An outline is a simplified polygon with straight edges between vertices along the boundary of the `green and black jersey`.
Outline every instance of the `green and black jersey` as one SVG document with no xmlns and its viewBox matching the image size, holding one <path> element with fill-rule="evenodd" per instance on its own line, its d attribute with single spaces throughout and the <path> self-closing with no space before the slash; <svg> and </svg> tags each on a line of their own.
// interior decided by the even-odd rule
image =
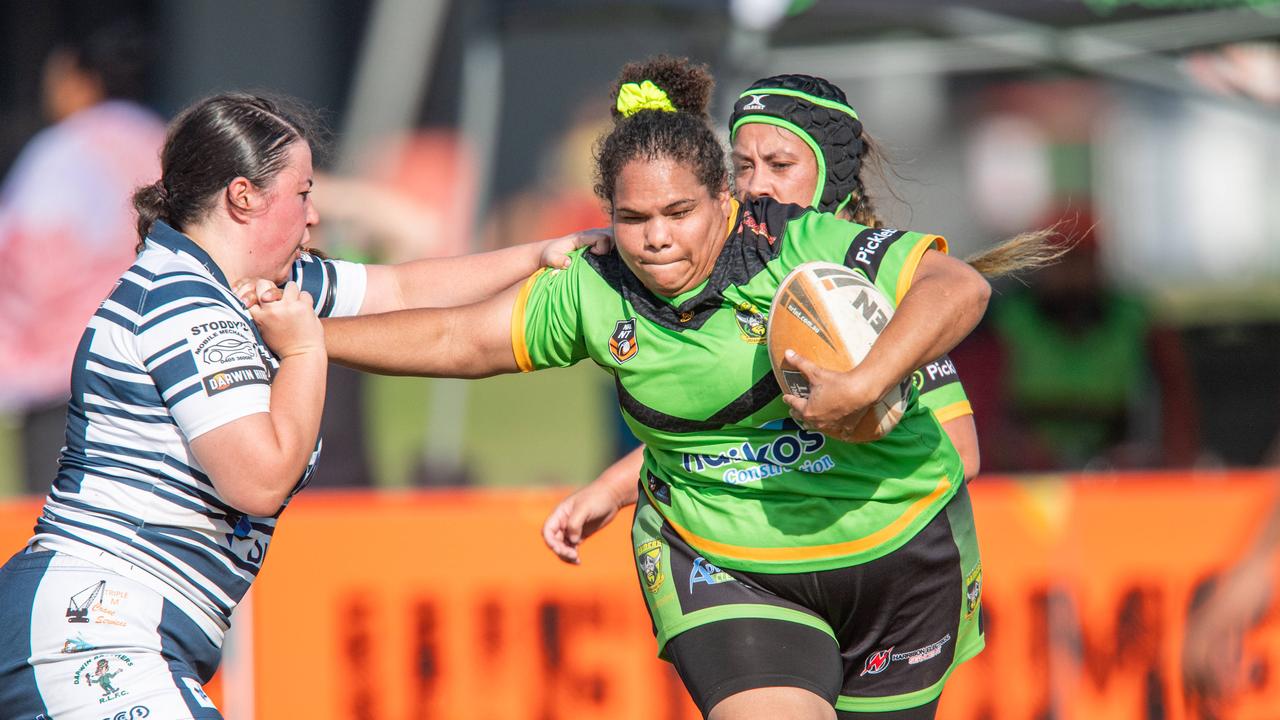
<svg viewBox="0 0 1280 720">
<path fill-rule="evenodd" d="M 765 343 L 765 316 L 780 281 L 797 265 L 814 259 L 841 263 L 865 273 L 896 306 L 906 292 L 926 249 L 947 250 L 941 236 L 859 226 L 812 210 L 761 198 L 733 208 L 727 241 L 707 281 L 676 298 L 663 298 L 648 291 L 614 252 L 603 257 L 579 252 L 568 269 L 539 271 L 522 288 L 512 318 L 513 349 L 522 371 L 569 365 L 588 357 L 614 375 L 619 402 L 629 427 L 646 446 L 642 484 L 654 505 L 685 540 L 716 564 L 760 572 L 817 571 L 861 563 L 893 551 L 920 530 L 949 499 L 964 476 L 960 459 L 931 414 L 914 402 L 895 430 L 877 443 L 847 444 L 798 427 L 790 418 L 771 370 Z"/>
<path fill-rule="evenodd" d="M 961 383 L 954 363 L 947 355 L 917 370 L 912 377 L 914 387 L 919 392 L 919 403 L 933 414 L 941 424 L 957 418 L 974 413 L 966 393 Z"/>
</svg>

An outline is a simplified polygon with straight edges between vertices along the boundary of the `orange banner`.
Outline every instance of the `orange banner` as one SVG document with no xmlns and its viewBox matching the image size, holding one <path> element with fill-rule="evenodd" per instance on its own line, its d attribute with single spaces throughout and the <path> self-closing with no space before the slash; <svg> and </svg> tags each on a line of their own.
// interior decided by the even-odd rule
<svg viewBox="0 0 1280 720">
<path fill-rule="evenodd" d="M 699 717 L 669 666 L 653 657 L 655 647 L 636 579 L 625 514 L 585 545 L 581 567 L 560 564 L 543 546 L 538 533 L 545 514 L 561 496 L 557 491 L 474 491 L 367 494 L 310 492 L 300 496 L 284 515 L 247 612 L 236 615 L 248 642 L 228 658 L 223 704 L 228 720 L 252 710 L 256 719 L 579 718 L 670 720 Z M 1236 473 L 1211 476 L 1167 474 L 978 481 L 972 486 L 984 564 L 983 604 L 988 649 L 955 673 L 944 694 L 939 717 L 948 720 L 1199 718 L 1183 699 L 1179 661 L 1187 613 L 1196 590 L 1245 549 L 1277 495 L 1275 474 Z M 1274 609 L 1249 636 L 1244 651 L 1245 684 L 1223 717 L 1259 720 L 1280 717 L 1280 628 Z M 20 502 L 0 506 L 0 539 L 16 550 L 28 534 L 39 504 Z"/>
</svg>

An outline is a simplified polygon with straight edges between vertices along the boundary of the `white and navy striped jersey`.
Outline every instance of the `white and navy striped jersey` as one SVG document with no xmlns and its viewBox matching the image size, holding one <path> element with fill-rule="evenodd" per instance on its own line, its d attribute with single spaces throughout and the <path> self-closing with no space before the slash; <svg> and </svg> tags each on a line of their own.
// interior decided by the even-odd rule
<svg viewBox="0 0 1280 720">
<path fill-rule="evenodd" d="M 102 565 L 152 586 L 195 620 L 215 643 L 220 644 L 232 610 L 258 573 L 274 529 L 275 517 L 246 517 L 222 500 L 190 450 L 190 440 L 235 419 L 269 410 L 270 384 L 278 363 L 213 260 L 194 241 L 157 221 L 135 263 L 122 277 L 91 319 L 79 343 L 72 372 L 66 439 L 59 470 L 31 542 Z M 313 296 L 322 317 L 356 314 L 364 298 L 366 278 L 363 266 L 304 255 L 294 266 L 294 279 Z M 304 487 L 319 454 L 319 443 L 293 493 Z"/>
</svg>

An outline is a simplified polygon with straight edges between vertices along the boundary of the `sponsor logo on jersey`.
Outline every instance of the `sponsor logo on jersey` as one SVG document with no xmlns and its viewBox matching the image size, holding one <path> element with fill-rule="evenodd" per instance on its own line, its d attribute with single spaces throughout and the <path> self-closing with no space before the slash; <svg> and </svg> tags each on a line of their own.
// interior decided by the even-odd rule
<svg viewBox="0 0 1280 720">
<path fill-rule="evenodd" d="M 89 615 L 91 609 L 104 594 L 106 583 L 102 580 L 70 596 L 66 612 L 67 623 L 90 623 Z"/>
<path fill-rule="evenodd" d="M 699 555 L 695 560 L 689 576 L 689 592 L 693 593 L 695 583 L 704 583 L 710 585 L 736 581 L 734 577 L 703 558 Z"/>
<path fill-rule="evenodd" d="M 135 705 L 127 711 L 121 711 L 107 718 L 102 718 L 102 720 L 138 720 L 150 717 L 151 712 L 147 706 L 139 705 Z"/>
<path fill-rule="evenodd" d="M 864 668 L 859 676 L 861 677 L 870 674 L 878 674 L 882 672 L 889 666 L 893 647 L 888 649 L 876 651 L 867 657 L 864 664 Z"/>
<path fill-rule="evenodd" d="M 965 592 L 965 619 L 967 620 L 971 618 L 979 606 L 981 597 L 982 585 L 982 567 L 980 562 L 966 577 Z"/>
<path fill-rule="evenodd" d="M 946 634 L 943 638 L 927 646 L 914 650 L 901 653 L 893 653 L 890 660 L 897 661 L 906 660 L 909 665 L 912 665 L 932 659 L 940 655 L 944 645 L 952 639 L 950 634 Z"/>
<path fill-rule="evenodd" d="M 662 540 L 652 540 L 639 545 L 636 550 L 638 564 L 644 579 L 647 590 L 651 593 L 657 592 L 665 582 L 665 575 L 662 565 Z"/>
<path fill-rule="evenodd" d="M 742 110 L 765 110 L 766 108 L 762 98 L 766 98 L 768 94 L 750 95 L 751 100 L 747 104 L 743 106 Z"/>
<path fill-rule="evenodd" d="M 182 681 L 187 687 L 189 692 L 200 707 L 215 708 L 215 705 L 205 692 L 199 681 L 194 678 L 188 677 L 182 677 Z"/>
<path fill-rule="evenodd" d="M 117 678 L 131 669 L 134 664 L 131 658 L 127 655 L 117 653 L 96 655 L 83 663 L 77 670 L 72 684 L 100 691 L 102 695 L 96 699 L 99 704 L 110 702 L 129 694 L 128 690 L 123 688 Z"/>
<path fill-rule="evenodd" d="M 239 336 L 232 335 L 218 340 L 206 346 L 201 349 L 201 358 L 205 363 L 216 364 L 249 361 L 259 359 L 259 355 L 256 343 Z"/>
<path fill-rule="evenodd" d="M 223 330 L 237 331 L 247 333 L 251 333 L 248 323 L 243 321 L 218 320 L 193 326 L 189 329 L 192 336 Z"/>
<path fill-rule="evenodd" d="M 871 231 L 865 238 L 861 246 L 855 254 L 855 261 L 866 266 L 872 265 L 875 257 L 880 251 L 884 242 L 899 234 L 898 230 L 890 228 L 879 228 Z"/>
<path fill-rule="evenodd" d="M 715 455 L 695 454 L 683 453 L 682 463 L 686 472 L 699 472 L 709 468 L 715 468 L 732 463 L 745 462 L 760 464 L 791 466 L 799 462 L 807 455 L 817 452 L 825 445 L 826 437 L 820 433 L 803 429 L 778 435 L 769 442 L 759 446 L 746 442 Z"/>
<path fill-rule="evenodd" d="M 928 388 L 933 388 L 941 386 L 957 378 L 958 374 L 954 364 L 950 359 L 944 357 L 915 371 L 911 377 L 912 385 L 919 391 L 924 392 Z"/>
<path fill-rule="evenodd" d="M 638 345 L 635 333 L 635 321 L 633 317 L 617 322 L 609 341 L 610 353 L 619 364 L 624 363 L 634 357 L 638 351 Z"/>
<path fill-rule="evenodd" d="M 751 302 L 744 301 L 735 306 L 735 316 L 744 340 L 753 344 L 762 344 L 766 341 L 767 325 L 766 316 L 755 306 Z"/>
<path fill-rule="evenodd" d="M 239 366 L 206 376 L 202 380 L 206 393 L 212 396 L 233 388 L 253 384 L 270 384 L 270 374 L 266 369 L 260 366 Z"/>
<path fill-rule="evenodd" d="M 68 638 L 64 641 L 64 645 L 61 651 L 64 654 L 72 654 L 80 652 L 87 652 L 96 649 L 96 646 L 84 640 L 81 634 L 77 633 L 75 638 Z"/>
<path fill-rule="evenodd" d="M 908 665 L 914 665 L 938 657 L 941 653 L 944 646 L 952 639 L 949 633 L 942 638 L 926 646 L 914 650 L 897 653 L 893 652 L 894 648 L 877 651 L 868 656 L 859 677 L 869 674 L 879 674 L 888 668 L 892 662 L 906 661 Z"/>
</svg>

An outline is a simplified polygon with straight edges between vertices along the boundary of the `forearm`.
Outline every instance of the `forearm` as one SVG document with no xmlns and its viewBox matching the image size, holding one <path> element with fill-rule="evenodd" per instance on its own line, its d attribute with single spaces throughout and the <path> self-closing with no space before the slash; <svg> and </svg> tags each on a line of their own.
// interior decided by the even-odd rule
<svg viewBox="0 0 1280 720">
<path fill-rule="evenodd" d="M 323 319 L 327 351 L 332 361 L 361 370 L 383 374 L 470 378 L 484 377 L 518 370 L 511 342 L 510 320 L 517 288 L 512 288 L 487 301 L 463 307 L 414 309 L 350 318 Z"/>
<path fill-rule="evenodd" d="M 620 508 L 636 503 L 638 496 L 638 483 L 643 465 L 643 445 L 633 450 L 606 469 L 593 483 L 607 489 L 617 501 Z"/>
<path fill-rule="evenodd" d="M 322 349 L 283 357 L 272 384 L 268 412 L 246 416 L 194 438 L 191 442 L 192 452 L 223 500 L 232 507 L 248 515 L 264 517 L 276 514 L 305 470 L 318 436 L 326 385 L 327 359 Z"/>
<path fill-rule="evenodd" d="M 274 435 L 274 471 L 261 475 L 271 477 L 272 490 L 281 493 L 281 502 L 304 471 L 318 439 L 326 388 L 328 358 L 322 348 L 282 358 L 272 383 L 270 406 L 270 420 Z"/>
<path fill-rule="evenodd" d="M 969 334 L 981 319 L 990 296 L 990 286 L 977 272 L 960 262 L 939 256 L 930 263 L 930 272 L 920 272 L 896 309 L 894 315 L 864 360 L 866 371 L 872 373 L 876 385 L 886 391 L 919 368 L 947 353 Z M 939 266 L 936 261 L 947 261 Z"/>
<path fill-rule="evenodd" d="M 384 309 L 400 309 L 459 306 L 482 301 L 495 295 L 526 278 L 541 267 L 542 251 L 552 240 L 522 244 L 487 253 L 412 261 L 389 267 L 394 296 L 394 305 Z"/>
</svg>

